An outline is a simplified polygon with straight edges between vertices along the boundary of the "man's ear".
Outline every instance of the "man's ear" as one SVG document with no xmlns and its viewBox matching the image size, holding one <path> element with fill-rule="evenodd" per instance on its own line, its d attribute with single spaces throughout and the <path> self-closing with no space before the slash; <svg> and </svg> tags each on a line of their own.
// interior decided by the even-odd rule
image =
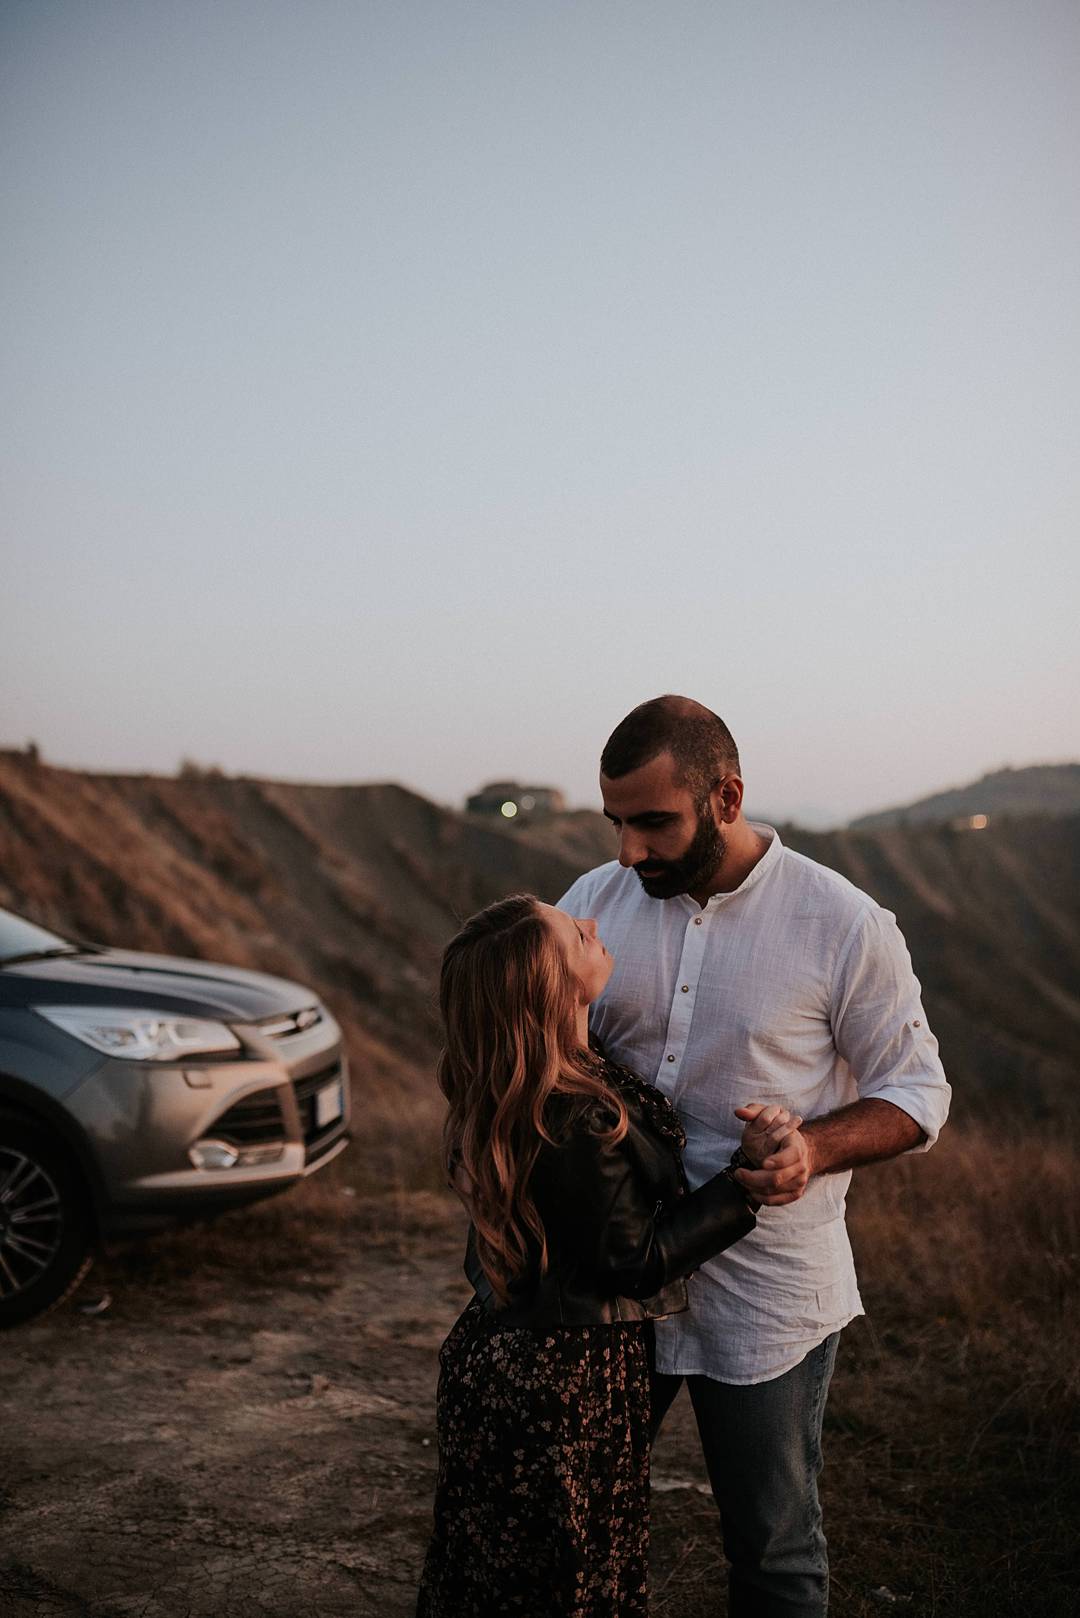
<svg viewBox="0 0 1080 1618">
<path fill-rule="evenodd" d="M 733 824 L 741 810 L 744 787 L 741 778 L 733 774 L 729 774 L 720 778 L 710 793 L 710 797 L 718 824 Z"/>
</svg>

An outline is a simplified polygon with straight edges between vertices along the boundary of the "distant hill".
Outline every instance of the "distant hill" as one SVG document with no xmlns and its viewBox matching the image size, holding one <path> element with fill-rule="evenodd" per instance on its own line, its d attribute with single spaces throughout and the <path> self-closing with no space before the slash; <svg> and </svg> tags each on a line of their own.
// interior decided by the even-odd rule
<svg viewBox="0 0 1080 1618">
<path fill-rule="evenodd" d="M 1080 762 L 1013 769 L 1006 768 L 990 773 L 973 783 L 922 798 L 908 805 L 864 815 L 850 822 L 850 830 L 862 830 L 901 825 L 924 824 L 980 815 L 1066 815 L 1080 813 Z"/>
<path fill-rule="evenodd" d="M 554 901 L 580 872 L 615 855 L 614 837 L 601 816 L 581 810 L 528 828 L 486 822 L 442 807 L 396 785 L 317 786 L 195 773 L 181 777 L 111 776 L 56 769 L 19 754 L 0 754 L 0 904 L 84 939 L 260 967 L 309 984 L 324 996 L 346 1030 L 356 1083 L 358 1150 L 369 1150 L 383 1177 L 408 1179 L 429 1151 L 439 1110 L 432 1074 L 438 1039 L 436 980 L 441 949 L 465 915 L 506 892 L 529 890 Z M 784 842 L 841 872 L 896 913 L 909 943 L 960 1110 L 993 1120 L 1013 1109 L 1046 1116 L 1080 1105 L 1080 815 L 1031 821 L 1000 819 L 976 834 L 928 825 L 816 834 L 783 827 Z"/>
</svg>

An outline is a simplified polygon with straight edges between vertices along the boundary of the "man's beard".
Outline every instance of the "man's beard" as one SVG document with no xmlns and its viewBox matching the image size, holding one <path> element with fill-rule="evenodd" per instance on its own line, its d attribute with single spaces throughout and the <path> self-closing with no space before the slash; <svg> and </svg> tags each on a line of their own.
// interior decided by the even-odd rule
<svg viewBox="0 0 1080 1618">
<path fill-rule="evenodd" d="M 703 803 L 696 805 L 697 827 L 693 838 L 683 856 L 675 860 L 646 860 L 633 867 L 646 894 L 655 899 L 665 899 L 705 888 L 719 867 L 726 853 L 726 838 L 715 822 L 710 802 L 706 799 Z M 647 876 L 642 874 L 641 864 L 655 869 Z"/>
</svg>

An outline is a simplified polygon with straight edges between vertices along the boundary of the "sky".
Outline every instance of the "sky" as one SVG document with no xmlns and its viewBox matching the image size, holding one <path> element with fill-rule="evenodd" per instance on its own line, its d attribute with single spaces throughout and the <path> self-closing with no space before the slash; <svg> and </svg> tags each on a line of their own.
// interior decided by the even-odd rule
<svg viewBox="0 0 1080 1618">
<path fill-rule="evenodd" d="M 1011 765 L 1080 759 L 1080 339 L 1080 8 L 1034 0 L 762 0 L 762 4 L 415 0 L 8 0 L 0 9 L 0 508 L 0 745 L 36 740 L 50 762 L 105 770 L 174 772 L 183 757 L 232 772 L 317 781 L 397 780 L 450 804 L 494 777 L 552 784 L 593 807 L 602 741 L 631 706 L 665 690 L 693 695 L 721 714 L 740 744 L 749 812 L 828 825 Z"/>
</svg>

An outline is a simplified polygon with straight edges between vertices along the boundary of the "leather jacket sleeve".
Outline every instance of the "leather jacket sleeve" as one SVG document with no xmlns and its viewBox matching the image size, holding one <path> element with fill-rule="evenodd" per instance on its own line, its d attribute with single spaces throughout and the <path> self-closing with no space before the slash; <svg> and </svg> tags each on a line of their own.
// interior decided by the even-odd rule
<svg viewBox="0 0 1080 1618">
<path fill-rule="evenodd" d="M 639 1140 L 633 1130 L 615 1146 L 601 1139 L 609 1121 L 602 1107 L 592 1109 L 562 1145 L 544 1155 L 537 1182 L 547 1219 L 552 1220 L 561 1244 L 576 1256 L 576 1266 L 592 1274 L 600 1293 L 638 1299 L 650 1298 L 670 1282 L 685 1276 L 754 1228 L 756 1221 L 738 1187 L 724 1173 L 714 1177 L 696 1191 L 658 1202 L 650 1194 L 650 1179 L 638 1157 Z"/>
<path fill-rule="evenodd" d="M 670 1278 L 686 1276 L 755 1228 L 756 1219 L 740 1189 L 726 1173 L 720 1173 L 663 1210 L 654 1224 L 654 1247 L 658 1255 L 663 1284 Z"/>
</svg>

